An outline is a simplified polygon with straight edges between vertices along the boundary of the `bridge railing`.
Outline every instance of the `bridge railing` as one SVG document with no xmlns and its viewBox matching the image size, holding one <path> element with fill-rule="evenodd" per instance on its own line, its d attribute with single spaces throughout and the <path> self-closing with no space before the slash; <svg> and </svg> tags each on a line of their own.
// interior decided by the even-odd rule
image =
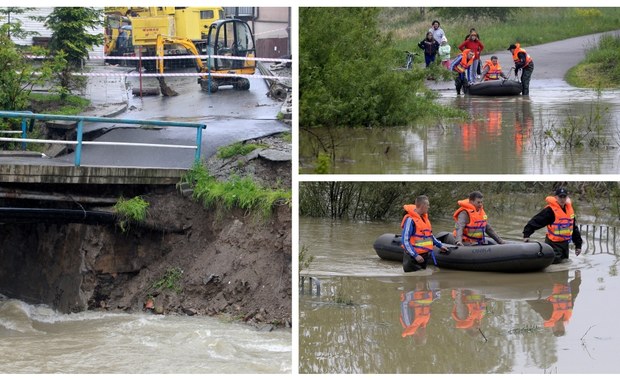
<svg viewBox="0 0 620 380">
<path fill-rule="evenodd" d="M 78 116 L 43 114 L 37 114 L 27 111 L 23 112 L 11 111 L 0 111 L 0 118 L 6 118 L 21 119 L 21 136 L 20 138 L 10 137 L 0 137 L 0 141 L 15 142 L 22 142 L 22 150 L 26 150 L 28 143 L 56 144 L 75 145 L 75 166 L 80 166 L 81 162 L 82 150 L 82 145 L 134 146 L 161 148 L 195 149 L 195 161 L 199 161 L 201 154 L 202 131 L 206 128 L 206 124 L 200 123 L 179 122 L 158 120 L 121 119 L 100 117 Z M 160 144 L 118 142 L 109 142 L 83 141 L 83 130 L 86 122 L 114 124 L 143 125 L 151 126 L 192 128 L 196 128 L 196 145 Z M 34 120 L 53 121 L 72 121 L 77 123 L 76 130 L 76 140 L 58 140 L 36 139 L 28 138 L 28 131 L 32 129 L 32 124 L 30 124 L 30 129 L 28 121 L 33 124 Z M 20 133 L 19 131 L 8 131 L 8 133 Z"/>
<path fill-rule="evenodd" d="M 620 232 L 616 226 L 603 225 L 580 224 L 579 228 L 584 244 L 584 253 L 592 254 L 609 253 L 620 257 Z"/>
</svg>

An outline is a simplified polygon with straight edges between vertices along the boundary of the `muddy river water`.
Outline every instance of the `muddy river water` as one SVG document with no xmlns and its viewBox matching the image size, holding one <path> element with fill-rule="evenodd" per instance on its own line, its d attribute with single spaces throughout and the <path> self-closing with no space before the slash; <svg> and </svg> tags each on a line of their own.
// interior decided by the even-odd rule
<svg viewBox="0 0 620 380">
<path fill-rule="evenodd" d="M 432 84 L 440 94 L 439 103 L 467 111 L 474 119 L 464 122 L 451 120 L 405 127 L 383 128 L 344 128 L 335 132 L 337 144 L 333 174 L 457 174 L 461 173 L 482 174 L 559 174 L 563 173 L 604 174 L 618 174 L 617 163 L 620 158 L 620 92 L 584 90 L 571 87 L 561 80 L 535 78 L 532 82 L 530 96 L 490 97 L 457 95 L 451 82 Z M 316 151 L 310 136 L 302 131 L 300 135 L 300 168 L 302 173 L 312 173 Z M 585 138 L 583 147 L 574 147 L 576 132 Z"/>
<path fill-rule="evenodd" d="M 89 312 L 69 314 L 59 314 L 45 306 L 37 306 L 2 297 L 0 301 L 0 373 L 142 373 L 146 374 L 163 373 L 291 373 L 291 332 L 287 329 L 265 332 L 242 324 L 225 322 L 213 317 L 163 316 L 140 314 Z"/>
<path fill-rule="evenodd" d="M 584 254 L 577 257 L 571 250 L 570 261 L 550 266 L 544 272 L 517 274 L 466 272 L 429 267 L 425 271 L 404 274 L 400 263 L 381 261 L 372 249 L 373 240 L 385 232 L 398 232 L 398 223 L 363 223 L 300 218 L 300 243 L 315 259 L 303 273 L 303 286 L 300 290 L 299 373 L 620 373 L 620 365 L 617 358 L 617 348 L 620 344 L 620 305 L 617 301 L 620 293 L 620 231 L 614 223 L 596 221 L 593 216 L 581 215 Z M 523 227 L 531 215 L 529 210 L 519 214 L 489 216 L 494 228 L 505 239 L 519 240 Z M 433 231 L 451 230 L 454 224 L 448 219 L 434 218 Z M 543 242 L 544 232 L 538 231 L 532 237 Z"/>
</svg>

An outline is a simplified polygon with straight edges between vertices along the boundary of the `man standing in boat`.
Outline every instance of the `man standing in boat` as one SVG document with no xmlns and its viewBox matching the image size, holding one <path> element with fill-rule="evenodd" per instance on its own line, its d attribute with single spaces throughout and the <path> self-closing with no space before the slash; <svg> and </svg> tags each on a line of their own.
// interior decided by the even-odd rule
<svg viewBox="0 0 620 380">
<path fill-rule="evenodd" d="M 471 245 L 494 244 L 486 239 L 486 234 L 499 244 L 505 244 L 504 240 L 496 233 L 488 222 L 487 216 L 483 208 L 483 194 L 477 191 L 470 193 L 468 199 L 458 200 L 458 208 L 453 215 L 455 222 L 455 229 L 453 233 L 456 240 L 456 245 Z"/>
<path fill-rule="evenodd" d="M 524 49 L 521 48 L 519 43 L 515 44 L 511 44 L 508 49 L 511 52 L 515 67 L 514 66 L 515 77 L 518 77 L 518 72 L 521 68 L 522 72 L 521 78 L 522 88 L 522 95 L 527 96 L 529 95 L 529 84 L 534 68 L 533 60 L 527 53 Z"/>
<path fill-rule="evenodd" d="M 448 250 L 433 236 L 431 223 L 428 217 L 428 211 L 430 207 L 430 203 L 427 195 L 421 195 L 416 198 L 415 205 L 408 204 L 403 206 L 406 213 L 401 222 L 402 233 L 401 244 L 405 251 L 403 255 L 403 268 L 404 272 L 411 272 L 426 268 L 428 261 L 429 254 L 433 255 L 433 246 L 440 248 L 444 253 Z"/>
<path fill-rule="evenodd" d="M 545 226 L 547 227 L 547 233 L 544 241 L 551 246 L 555 252 L 555 256 L 554 265 L 569 257 L 569 243 L 572 241 L 575 245 L 575 254 L 578 256 L 581 252 L 582 243 L 583 243 L 576 221 L 575 214 L 571 201 L 565 188 L 558 188 L 555 192 L 555 196 L 550 196 L 546 197 L 547 206 L 544 208 L 527 223 L 523 230 L 524 241 L 528 242 L 531 235 L 537 230 Z"/>
</svg>

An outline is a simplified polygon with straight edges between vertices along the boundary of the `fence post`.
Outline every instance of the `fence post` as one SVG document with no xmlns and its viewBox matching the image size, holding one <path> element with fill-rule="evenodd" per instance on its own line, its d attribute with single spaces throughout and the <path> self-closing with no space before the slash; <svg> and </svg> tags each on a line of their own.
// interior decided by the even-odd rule
<svg viewBox="0 0 620 380">
<path fill-rule="evenodd" d="M 75 154 L 75 166 L 78 167 L 80 166 L 81 162 L 82 139 L 83 135 L 83 120 L 79 120 L 77 124 L 77 142 Z"/>
<path fill-rule="evenodd" d="M 21 121 L 22 134 L 22 138 L 25 139 L 27 138 L 27 123 L 25 118 L 22 118 Z M 22 151 L 25 151 L 27 148 L 27 144 L 26 142 L 22 142 Z"/>
</svg>

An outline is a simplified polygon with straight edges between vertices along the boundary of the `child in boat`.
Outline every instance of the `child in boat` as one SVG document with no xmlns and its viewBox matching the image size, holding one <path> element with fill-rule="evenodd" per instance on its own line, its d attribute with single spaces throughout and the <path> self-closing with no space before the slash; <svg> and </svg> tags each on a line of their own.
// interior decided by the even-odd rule
<svg viewBox="0 0 620 380">
<path fill-rule="evenodd" d="M 481 76 L 483 81 L 494 80 L 499 80 L 500 78 L 507 79 L 507 76 L 503 72 L 497 56 L 491 56 L 491 58 L 485 62 L 482 68 Z"/>
</svg>

